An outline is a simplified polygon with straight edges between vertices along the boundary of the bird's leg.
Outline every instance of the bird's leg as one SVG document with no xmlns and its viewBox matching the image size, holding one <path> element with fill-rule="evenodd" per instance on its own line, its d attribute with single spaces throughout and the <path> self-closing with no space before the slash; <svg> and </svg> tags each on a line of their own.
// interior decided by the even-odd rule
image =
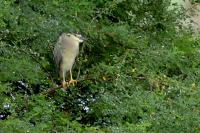
<svg viewBox="0 0 200 133">
<path fill-rule="evenodd" d="M 68 82 L 65 81 L 65 72 L 62 72 L 62 86 L 63 88 L 67 88 L 68 86 Z"/>
<path fill-rule="evenodd" d="M 71 83 L 74 87 L 75 83 L 77 83 L 77 80 L 73 80 L 71 68 L 70 71 L 70 81 L 68 82 L 70 86 Z"/>
</svg>

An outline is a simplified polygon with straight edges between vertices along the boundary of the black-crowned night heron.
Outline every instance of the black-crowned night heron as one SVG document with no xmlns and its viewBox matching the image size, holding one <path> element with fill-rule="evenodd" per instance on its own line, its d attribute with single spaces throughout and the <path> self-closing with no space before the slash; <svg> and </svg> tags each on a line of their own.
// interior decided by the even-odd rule
<svg viewBox="0 0 200 133">
<path fill-rule="evenodd" d="M 75 59 L 79 52 L 79 44 L 83 42 L 83 39 L 81 35 L 79 34 L 62 33 L 57 42 L 54 48 L 53 55 L 54 55 L 54 59 L 57 69 L 59 73 L 59 75 L 62 81 L 62 87 L 64 88 L 71 84 L 77 83 L 76 82 L 76 80 L 73 80 L 72 74 L 72 70 L 71 70 L 73 65 L 75 61 Z M 65 77 L 67 72 L 70 72 L 70 81 L 68 82 L 66 82 Z"/>
</svg>

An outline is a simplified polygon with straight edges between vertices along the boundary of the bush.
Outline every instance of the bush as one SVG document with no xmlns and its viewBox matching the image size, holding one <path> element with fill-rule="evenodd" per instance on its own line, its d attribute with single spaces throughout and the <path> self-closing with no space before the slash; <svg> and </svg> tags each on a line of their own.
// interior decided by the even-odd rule
<svg viewBox="0 0 200 133">
<path fill-rule="evenodd" d="M 199 88 L 200 87 L 199 80 L 200 75 L 199 64 L 199 35 L 195 35 L 191 32 L 187 30 L 176 30 L 176 23 L 182 11 L 169 10 L 170 1 L 157 0 L 145 1 L 136 0 L 116 1 L 109 0 L 93 1 L 67 1 L 63 0 L 57 1 L 43 1 L 35 0 L 31 1 L 15 0 L 5 0 L 0 2 L 0 44 L 1 48 L 0 67 L 0 127 L 2 132 L 84 132 L 116 132 L 198 132 L 200 119 L 198 110 L 200 109 Z M 74 66 L 73 75 L 77 75 L 79 67 L 81 68 L 79 81 L 76 86 L 70 86 L 65 92 L 59 89 L 54 93 L 49 94 L 48 90 L 60 83 L 53 64 L 52 51 L 60 32 L 78 31 L 89 39 L 81 46 L 80 54 Z"/>
</svg>

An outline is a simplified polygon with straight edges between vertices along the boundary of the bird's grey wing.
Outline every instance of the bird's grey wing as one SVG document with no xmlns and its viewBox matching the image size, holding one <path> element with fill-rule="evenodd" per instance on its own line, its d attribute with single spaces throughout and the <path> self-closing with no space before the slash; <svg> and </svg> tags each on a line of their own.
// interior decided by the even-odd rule
<svg viewBox="0 0 200 133">
<path fill-rule="evenodd" d="M 55 64 L 58 71 L 60 70 L 60 65 L 62 61 L 62 53 L 60 52 L 62 52 L 60 48 L 58 47 L 61 46 L 57 44 L 54 48 L 53 52 Z"/>
</svg>

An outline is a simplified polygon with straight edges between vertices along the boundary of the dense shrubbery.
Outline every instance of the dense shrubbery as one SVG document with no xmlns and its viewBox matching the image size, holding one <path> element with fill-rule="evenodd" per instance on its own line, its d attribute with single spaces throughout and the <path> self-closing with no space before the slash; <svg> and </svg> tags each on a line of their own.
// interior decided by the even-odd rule
<svg viewBox="0 0 200 133">
<path fill-rule="evenodd" d="M 52 0 L 46 1 L 34 0 L 30 1 L 24 0 L 4 0 L 0 2 L 0 55 L 0 120 L 0 132 L 7 132 L 110 132 L 116 133 L 129 132 L 199 132 L 200 115 L 199 114 L 200 107 L 199 102 L 200 86 L 199 81 L 200 73 L 199 62 L 200 52 L 199 54 L 200 41 L 198 35 L 194 35 L 188 30 L 176 30 L 176 20 L 180 17 L 181 11 L 177 11 L 169 10 L 170 1 L 158 0 L 143 1 L 137 0 L 118 0 L 114 1 L 110 0 L 89 1 L 83 0 L 78 0 L 74 1 L 70 0 Z M 74 87 L 72 86 L 65 92 L 59 89 L 54 94 L 47 94 L 48 89 L 54 87 L 58 80 L 54 67 L 52 56 L 52 50 L 60 32 L 78 31 L 89 39 L 81 46 L 81 51 L 74 67 L 74 75 L 76 75 L 81 65 L 80 78 L 78 84 Z"/>
</svg>

